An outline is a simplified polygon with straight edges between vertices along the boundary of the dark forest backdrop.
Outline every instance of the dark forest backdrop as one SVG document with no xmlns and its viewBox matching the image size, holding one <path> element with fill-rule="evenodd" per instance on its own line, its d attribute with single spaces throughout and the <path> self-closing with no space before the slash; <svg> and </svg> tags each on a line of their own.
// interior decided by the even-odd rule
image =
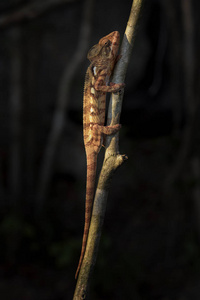
<svg viewBox="0 0 200 300">
<path fill-rule="evenodd" d="M 114 30 L 118 30 L 123 36 L 131 6 L 131 0 L 109 0 L 93 1 L 59 0 L 34 1 L 10 0 L 0 0 L 0 219 L 0 292 L 2 300 L 53 300 L 72 299 L 75 282 L 74 277 L 80 253 L 84 218 L 85 184 L 86 165 L 82 134 L 82 94 L 85 74 L 88 63 L 86 53 L 100 38 Z M 200 300 L 200 142 L 199 127 L 200 68 L 199 45 L 200 24 L 199 20 L 200 2 L 196 0 L 145 0 L 139 22 L 131 61 L 128 71 L 121 119 L 120 144 L 121 153 L 126 153 L 130 159 L 116 172 L 110 192 L 103 233 L 92 285 L 91 299 L 177 300 Z M 101 162 L 104 149 L 98 158 Z"/>
</svg>

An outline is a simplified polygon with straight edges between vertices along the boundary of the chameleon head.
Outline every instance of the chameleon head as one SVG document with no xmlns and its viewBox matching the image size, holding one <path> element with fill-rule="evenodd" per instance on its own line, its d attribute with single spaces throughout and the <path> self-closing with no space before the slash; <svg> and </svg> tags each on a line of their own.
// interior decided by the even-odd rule
<svg viewBox="0 0 200 300">
<path fill-rule="evenodd" d="M 99 43 L 95 45 L 90 49 L 88 53 L 87 58 L 92 62 L 99 60 L 99 58 L 102 60 L 107 60 L 112 61 L 114 62 L 118 52 L 120 39 L 120 35 L 118 31 L 114 31 L 109 34 L 101 39 L 100 39 Z"/>
<path fill-rule="evenodd" d="M 111 52 L 113 53 L 114 57 L 116 57 L 118 52 L 120 39 L 120 33 L 118 31 L 114 31 L 112 32 L 106 36 L 101 39 L 100 38 L 99 45 L 103 46 L 107 44 L 111 45 L 110 46 Z"/>
</svg>

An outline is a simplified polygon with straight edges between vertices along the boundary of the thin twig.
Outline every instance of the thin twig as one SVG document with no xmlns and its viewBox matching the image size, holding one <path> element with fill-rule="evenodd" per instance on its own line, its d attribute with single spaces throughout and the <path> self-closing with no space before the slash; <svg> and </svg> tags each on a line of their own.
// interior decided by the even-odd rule
<svg viewBox="0 0 200 300">
<path fill-rule="evenodd" d="M 119 166 L 127 159 L 127 155 L 122 155 L 118 153 L 118 138 L 116 135 L 113 137 L 108 137 L 106 144 L 106 151 L 102 169 L 100 174 L 95 197 L 94 202 L 91 222 L 87 244 L 85 255 L 83 261 L 79 275 L 75 291 L 73 300 L 88 299 L 89 285 L 92 275 L 94 265 L 96 260 L 101 233 L 106 207 L 107 198 L 111 180 L 114 173 Z M 118 83 L 124 81 L 129 61 L 130 61 L 131 52 L 135 35 L 135 30 L 141 6 L 142 0 L 133 0 L 130 16 L 122 43 L 121 51 L 122 57 L 115 69 L 112 81 Z M 112 99 L 110 102 L 108 116 L 108 124 L 112 124 L 117 123 L 121 111 L 123 96 L 122 92 L 120 95 L 112 95 Z"/>
<path fill-rule="evenodd" d="M 120 53 L 122 57 L 117 64 L 113 74 L 112 81 L 117 83 L 124 82 L 133 47 L 135 37 L 136 27 L 142 3 L 142 0 L 133 0 L 133 2 L 129 18 L 127 25 L 122 42 Z M 114 94 L 111 95 L 109 105 L 107 121 L 107 125 L 115 124 L 112 122 L 115 121 L 115 123 L 119 123 L 123 98 L 123 90 L 120 95 Z M 118 134 L 116 134 L 114 138 L 112 136 L 108 136 L 106 140 L 106 145 L 107 149 L 105 158 L 110 154 L 110 150 L 114 151 L 113 150 L 113 142 L 116 153 L 118 153 Z"/>
<path fill-rule="evenodd" d="M 88 47 L 91 29 L 92 15 L 94 3 L 94 0 L 86 0 L 84 4 L 83 18 L 80 27 L 80 35 L 77 48 L 73 56 L 70 61 L 66 66 L 63 75 L 61 79 L 60 84 L 58 91 L 57 105 L 55 111 L 49 136 L 48 137 L 47 144 L 44 152 L 44 156 L 39 174 L 39 178 L 37 192 L 36 197 L 37 205 L 36 209 L 37 213 L 41 212 L 43 207 L 47 191 L 52 173 L 54 157 L 61 136 L 65 121 L 65 117 L 67 106 L 69 102 L 70 90 L 72 83 L 73 78 L 76 74 L 81 62 L 82 62 L 86 55 L 86 51 Z"/>
<path fill-rule="evenodd" d="M 6 15 L 0 17 L 0 27 L 1 29 L 14 24 L 21 22 L 25 20 L 33 19 L 35 18 L 58 5 L 74 2 L 76 0 L 49 0 L 47 1 L 37 1 L 33 3 L 27 5 L 13 12 Z"/>
</svg>

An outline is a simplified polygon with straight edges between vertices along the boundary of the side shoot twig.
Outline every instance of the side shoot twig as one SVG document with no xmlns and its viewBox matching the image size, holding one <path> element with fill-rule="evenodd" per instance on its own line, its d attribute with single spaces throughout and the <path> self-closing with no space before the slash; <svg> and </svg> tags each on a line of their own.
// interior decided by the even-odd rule
<svg viewBox="0 0 200 300">
<path fill-rule="evenodd" d="M 75 291 L 73 300 L 88 299 L 89 285 L 97 255 L 99 243 L 106 207 L 107 198 L 111 180 L 113 175 L 116 170 L 127 158 L 127 156 L 119 154 L 118 147 L 118 133 L 114 136 L 108 136 L 106 142 L 106 151 L 102 169 L 100 174 L 95 197 L 94 202 L 92 216 L 86 250 L 84 258 L 79 275 Z M 135 35 L 136 24 L 137 22 L 142 2 L 142 0 L 133 0 L 133 2 L 126 30 L 122 41 L 121 52 L 122 57 L 118 63 L 115 69 L 112 80 L 114 83 L 124 82 L 127 69 L 129 63 Z M 119 94 L 112 94 L 109 106 L 107 125 L 119 123 L 123 97 L 123 93 Z"/>
</svg>

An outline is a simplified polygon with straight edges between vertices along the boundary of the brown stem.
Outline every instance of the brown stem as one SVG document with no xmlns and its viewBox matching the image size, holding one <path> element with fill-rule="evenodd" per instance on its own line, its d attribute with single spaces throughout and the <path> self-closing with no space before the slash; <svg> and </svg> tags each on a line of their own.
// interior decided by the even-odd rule
<svg viewBox="0 0 200 300">
<path fill-rule="evenodd" d="M 98 249 L 103 223 L 106 207 L 107 198 L 111 180 L 114 173 L 119 166 L 127 159 L 127 155 L 120 155 L 118 152 L 118 138 L 115 134 L 115 136 L 107 138 L 106 147 L 107 147 L 103 164 L 98 183 L 93 207 L 92 216 L 88 238 L 88 240 L 85 254 L 80 271 L 76 287 L 73 300 L 88 299 L 89 287 L 97 255 Z M 133 2 L 129 19 L 123 40 L 121 49 L 122 59 L 118 63 L 115 69 L 112 81 L 115 82 L 123 82 L 125 77 L 126 72 L 130 58 L 133 44 L 135 29 L 141 6 L 142 0 L 133 0 Z M 109 106 L 108 119 L 108 124 L 113 124 L 117 122 L 121 111 L 123 96 L 122 92 L 119 96 L 119 93 L 113 100 L 113 95 Z"/>
</svg>

